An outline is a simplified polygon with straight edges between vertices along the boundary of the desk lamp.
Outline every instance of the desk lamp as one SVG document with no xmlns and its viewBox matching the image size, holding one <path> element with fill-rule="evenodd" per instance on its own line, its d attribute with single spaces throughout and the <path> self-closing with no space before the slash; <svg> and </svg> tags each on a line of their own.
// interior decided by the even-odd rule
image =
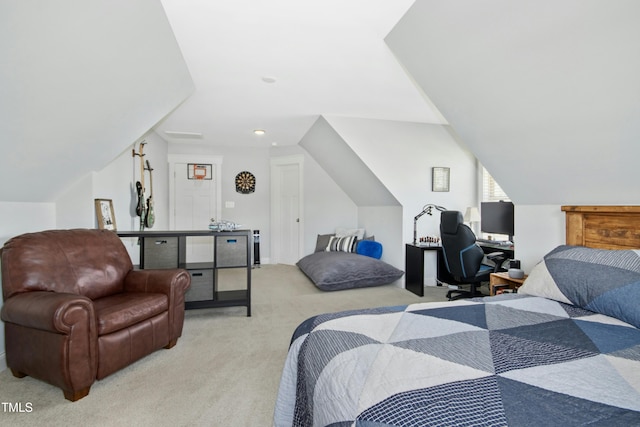
<svg viewBox="0 0 640 427">
<path fill-rule="evenodd" d="M 466 211 L 464 215 L 464 221 L 469 223 L 470 228 L 474 231 L 474 234 L 476 232 L 474 228 L 473 224 L 481 221 L 481 217 L 479 211 L 477 207 L 467 207 Z"/>
<path fill-rule="evenodd" d="M 432 208 L 442 212 L 448 210 L 441 206 L 432 204 L 428 204 L 423 207 L 421 212 L 414 217 L 413 232 L 413 245 L 417 245 L 417 220 L 425 214 L 432 216 Z"/>
</svg>

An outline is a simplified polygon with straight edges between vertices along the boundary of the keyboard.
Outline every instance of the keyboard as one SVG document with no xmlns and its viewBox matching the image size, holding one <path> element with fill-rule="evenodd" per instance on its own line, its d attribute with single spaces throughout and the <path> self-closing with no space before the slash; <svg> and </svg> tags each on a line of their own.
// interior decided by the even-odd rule
<svg viewBox="0 0 640 427">
<path fill-rule="evenodd" d="M 513 243 L 509 241 L 505 240 L 503 241 L 497 240 L 481 239 L 477 239 L 475 240 L 479 243 L 491 245 L 500 246 L 508 246 L 513 245 Z"/>
</svg>

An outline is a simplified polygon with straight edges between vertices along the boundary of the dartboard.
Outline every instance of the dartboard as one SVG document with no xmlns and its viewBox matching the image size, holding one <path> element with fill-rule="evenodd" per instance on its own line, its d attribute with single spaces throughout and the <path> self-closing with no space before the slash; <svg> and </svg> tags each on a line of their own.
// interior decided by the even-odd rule
<svg viewBox="0 0 640 427">
<path fill-rule="evenodd" d="M 256 181 L 255 176 L 251 173 L 247 171 L 242 171 L 236 175 L 235 182 L 237 192 L 245 194 L 252 193 L 255 191 L 255 187 Z"/>
</svg>

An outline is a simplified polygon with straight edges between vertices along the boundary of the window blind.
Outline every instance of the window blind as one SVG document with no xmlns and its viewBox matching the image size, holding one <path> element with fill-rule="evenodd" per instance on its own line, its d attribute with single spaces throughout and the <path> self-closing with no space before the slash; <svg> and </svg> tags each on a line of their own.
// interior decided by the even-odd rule
<svg viewBox="0 0 640 427">
<path fill-rule="evenodd" d="M 485 168 L 483 166 L 482 171 L 482 177 L 483 181 L 482 188 L 482 202 L 494 202 L 502 200 L 505 201 L 510 201 L 510 199 L 506 193 L 502 189 Z"/>
</svg>

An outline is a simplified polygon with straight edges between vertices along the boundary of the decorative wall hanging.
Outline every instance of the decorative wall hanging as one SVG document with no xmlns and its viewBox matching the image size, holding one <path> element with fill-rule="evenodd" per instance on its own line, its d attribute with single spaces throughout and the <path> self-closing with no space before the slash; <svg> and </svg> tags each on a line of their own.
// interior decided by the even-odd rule
<svg viewBox="0 0 640 427">
<path fill-rule="evenodd" d="M 111 199 L 95 199 L 95 208 L 97 221 L 99 229 L 102 229 L 116 231 L 116 224 L 113 203 Z"/>
<path fill-rule="evenodd" d="M 432 192 L 446 192 L 450 191 L 450 168 L 446 167 L 432 167 Z"/>
<path fill-rule="evenodd" d="M 255 187 L 256 181 L 255 176 L 251 173 L 247 171 L 242 171 L 236 175 L 235 181 L 236 189 L 237 193 L 247 194 L 255 192 Z"/>
<path fill-rule="evenodd" d="M 188 177 L 189 180 L 212 180 L 212 164 L 198 164 L 188 163 L 188 169 L 187 167 Z"/>
</svg>

